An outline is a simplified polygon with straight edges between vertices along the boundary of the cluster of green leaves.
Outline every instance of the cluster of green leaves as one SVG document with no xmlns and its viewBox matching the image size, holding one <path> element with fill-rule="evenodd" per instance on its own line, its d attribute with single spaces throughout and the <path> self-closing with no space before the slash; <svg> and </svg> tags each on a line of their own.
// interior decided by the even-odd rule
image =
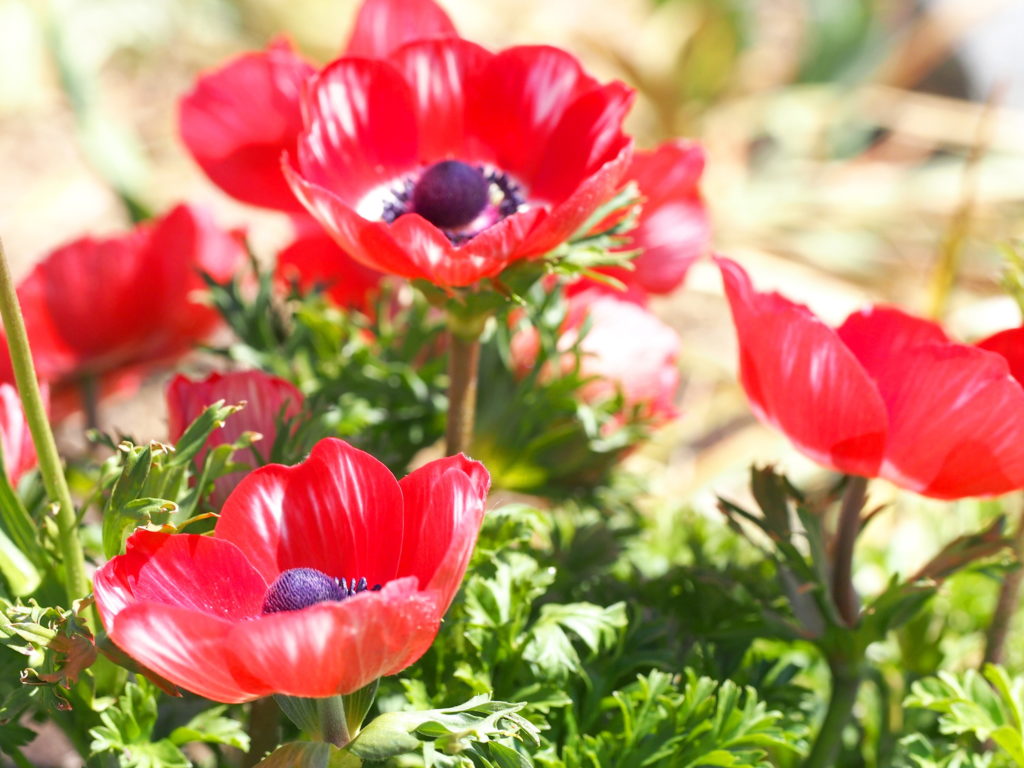
<svg viewBox="0 0 1024 768">
<path fill-rule="evenodd" d="M 436 644 L 399 682 L 383 681 L 380 703 L 385 710 L 422 710 L 482 692 L 525 704 L 521 714 L 540 726 L 539 743 L 518 742 L 521 765 L 569 768 L 608 766 L 675 765 L 768 766 L 770 754 L 799 754 L 805 746 L 807 726 L 802 717 L 787 718 L 760 697 L 753 686 L 697 674 L 702 640 L 691 635 L 670 642 L 665 629 L 687 609 L 660 578 L 647 579 L 632 565 L 647 525 L 635 517 L 636 510 L 621 510 L 621 519 L 598 522 L 585 510 L 568 506 L 549 512 L 522 505 L 507 505 L 489 514 L 461 594 L 449 611 Z M 771 683 L 758 656 L 751 654 L 739 675 L 779 693 L 790 684 L 779 675 Z M 406 756 L 400 765 L 433 765 L 425 752 L 416 761 Z M 592 566 L 573 571 L 560 565 L 590 560 Z M 599 599 L 603 596 L 633 596 L 633 601 Z"/>
<path fill-rule="evenodd" d="M 186 744 L 197 742 L 226 745 L 243 750 L 248 750 L 249 738 L 238 721 L 223 715 L 227 707 L 219 706 L 204 710 L 163 736 L 157 733 L 158 690 L 144 679 L 126 684 L 118 700 L 98 713 L 102 724 L 90 729 L 92 754 L 115 753 L 122 768 L 188 768 L 193 764 L 180 747 Z"/>
<path fill-rule="evenodd" d="M 906 736 L 901 743 L 906 764 L 919 768 L 1024 768 L 1024 677 L 1011 678 L 1003 667 L 988 664 L 981 673 L 971 669 L 957 675 L 946 672 L 916 682 L 904 703 L 904 707 L 924 709 L 937 714 L 937 733 L 916 733 Z"/>
<path fill-rule="evenodd" d="M 283 297 L 273 275 L 254 262 L 255 288 L 245 276 L 224 284 L 209 280 L 212 300 L 236 335 L 236 342 L 218 351 L 245 366 L 259 368 L 293 382 L 305 394 L 304 412 L 299 416 L 289 452 L 297 460 L 322 437 L 338 436 L 373 454 L 398 474 L 404 474 L 415 453 L 439 440 L 443 434 L 446 401 L 443 316 L 408 288 L 383 287 L 370 312 L 346 311 L 332 305 L 316 291 L 302 296 L 296 289 Z"/>
</svg>

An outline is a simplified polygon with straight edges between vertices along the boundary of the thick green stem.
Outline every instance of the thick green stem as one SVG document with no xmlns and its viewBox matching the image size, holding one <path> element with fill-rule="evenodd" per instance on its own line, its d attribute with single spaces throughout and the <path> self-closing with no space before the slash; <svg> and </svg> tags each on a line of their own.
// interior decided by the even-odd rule
<svg viewBox="0 0 1024 768">
<path fill-rule="evenodd" d="M 831 663 L 832 679 L 832 690 L 828 709 L 812 749 L 805 762 L 803 768 L 834 768 L 841 743 L 842 733 L 852 713 L 861 681 L 857 668 L 846 664 Z"/>
<path fill-rule="evenodd" d="M 49 499 L 57 505 L 58 544 L 63 561 L 66 591 L 70 603 L 85 596 L 89 589 L 85 572 L 83 552 L 79 538 L 76 513 L 53 435 L 47 418 L 35 372 L 25 326 L 6 255 L 0 242 L 0 308 L 17 386 L 37 454 L 40 471 Z"/>
<path fill-rule="evenodd" d="M 833 554 L 832 585 L 832 597 L 839 614 L 847 626 L 851 627 L 856 624 L 859 613 L 858 599 L 852 578 L 854 548 L 860 529 L 861 514 L 866 500 L 867 478 L 858 476 L 850 476 L 847 481 L 847 485 L 841 504 Z"/>
<path fill-rule="evenodd" d="M 320 719 L 320 731 L 322 740 L 338 747 L 344 747 L 352 740 L 348 727 L 346 716 L 344 700 L 342 696 L 334 696 L 317 700 L 317 708 Z"/>
<path fill-rule="evenodd" d="M 446 436 L 446 455 L 453 455 L 468 451 L 472 441 L 475 416 L 480 348 L 479 334 L 473 337 L 464 336 L 452 330 L 450 334 L 449 383 L 449 397 Z"/>
<path fill-rule="evenodd" d="M 250 744 L 249 749 L 241 761 L 242 768 L 251 768 L 259 763 L 266 754 L 278 746 L 280 710 L 273 698 L 268 697 L 251 702 L 248 729 Z"/>
<path fill-rule="evenodd" d="M 995 610 L 986 634 L 986 644 L 983 664 L 1001 664 L 1004 659 L 1006 644 L 1014 615 L 1019 605 L 1022 582 L 1024 578 L 1024 506 L 1019 511 L 1019 517 L 1012 541 L 1012 551 L 1015 558 L 1022 566 L 1006 574 L 1002 582 Z"/>
</svg>

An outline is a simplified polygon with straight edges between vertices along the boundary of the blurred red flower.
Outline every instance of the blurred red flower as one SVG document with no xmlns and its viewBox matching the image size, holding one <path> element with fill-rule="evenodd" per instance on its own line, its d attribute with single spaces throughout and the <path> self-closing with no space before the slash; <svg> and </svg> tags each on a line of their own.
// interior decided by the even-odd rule
<svg viewBox="0 0 1024 768">
<path fill-rule="evenodd" d="M 309 78 L 310 67 L 281 42 L 264 53 L 247 55 L 202 78 L 181 104 L 181 130 L 186 143 L 211 179 L 240 199 L 293 212 L 296 206 L 282 194 L 280 170 L 271 168 L 270 157 L 276 153 L 290 158 L 284 169 L 296 194 L 341 247 L 356 260 L 380 272 L 460 287 L 497 274 L 515 260 L 539 256 L 566 241 L 620 187 L 631 156 L 631 143 L 620 127 L 633 93 L 622 83 L 598 84 L 568 53 L 549 47 L 518 47 L 494 54 L 458 37 L 448 17 L 432 0 L 370 0 L 362 6 L 345 56 Z M 251 191 L 264 176 L 266 191 Z"/>
<path fill-rule="evenodd" d="M 822 465 L 850 474 L 885 478 L 902 487 L 932 497 L 948 499 L 999 494 L 1024 487 L 1024 388 L 1013 376 L 997 340 L 983 348 L 952 342 L 938 325 L 889 307 L 872 306 L 853 314 L 836 330 L 829 328 L 807 309 L 777 294 L 757 292 L 740 266 L 720 257 L 719 263 L 736 327 L 740 351 L 740 379 L 757 416 L 785 433 L 799 450 Z M 1020 366 L 1022 354 L 1017 350 L 1014 365 Z"/>
<path fill-rule="evenodd" d="M 597 403 L 621 394 L 625 413 L 637 408 L 637 415 L 658 424 L 678 416 L 675 401 L 680 382 L 678 359 L 681 341 L 677 333 L 641 305 L 610 293 L 592 290 L 572 295 L 558 348 L 566 351 L 561 362 L 562 373 L 572 370 L 576 361 L 567 351 L 576 343 L 582 330 L 584 334 L 580 343 L 580 376 L 590 379 L 579 392 L 587 402 Z M 534 366 L 538 353 L 539 338 L 535 329 L 527 328 L 514 335 L 510 346 L 514 369 L 524 372 Z"/>
<path fill-rule="evenodd" d="M 16 486 L 23 474 L 36 466 L 37 456 L 18 392 L 12 384 L 0 383 L 0 447 L 2 451 L 3 467 L 11 485 Z"/>
<path fill-rule="evenodd" d="M 148 365 L 182 356 L 211 333 L 219 323 L 217 311 L 196 301 L 196 294 L 204 288 L 201 271 L 223 281 L 229 278 L 245 257 L 238 237 L 217 227 L 204 210 L 181 204 L 159 220 L 141 225 L 129 233 L 102 238 L 84 237 L 56 250 L 40 261 L 17 289 L 39 378 L 50 383 L 57 417 L 73 409 L 66 396 L 85 379 L 93 377 L 102 391 L 131 387 Z M 12 380 L 8 361 L 4 379 Z"/>
<path fill-rule="evenodd" d="M 185 689 L 220 702 L 242 702 L 277 693 L 309 698 L 351 693 L 378 678 L 404 670 L 428 649 L 460 584 L 481 524 L 490 480 L 483 466 L 460 455 L 431 462 L 398 482 L 380 461 L 330 437 L 317 444 L 307 460 L 291 468 L 273 464 L 256 470 L 243 479 L 225 505 L 213 536 L 156 533 L 140 528 L 129 539 L 127 552 L 99 568 L 94 578 L 96 601 L 104 626 L 115 643 L 142 664 Z"/>
<path fill-rule="evenodd" d="M 691 265 L 708 250 L 710 243 L 710 224 L 699 186 L 704 166 L 704 151 L 698 144 L 679 139 L 664 143 L 653 150 L 637 151 L 634 155 L 626 179 L 636 181 L 642 200 L 641 212 L 635 229 L 627 234 L 628 241 L 622 250 L 640 250 L 632 262 L 633 270 L 611 267 L 597 270 L 618 278 L 629 291 L 645 294 L 669 294 L 682 284 Z"/>
<path fill-rule="evenodd" d="M 228 404 L 245 403 L 244 408 L 227 419 L 224 426 L 213 432 L 204 447 L 197 456 L 197 462 L 201 463 L 209 451 L 216 446 L 236 442 L 244 432 L 257 432 L 263 437 L 253 448 L 235 454 L 234 461 L 248 464 L 251 469 L 265 463 L 278 435 L 278 425 L 296 416 L 301 410 L 303 399 L 302 393 L 289 382 L 257 370 L 226 373 L 213 373 L 200 381 L 193 381 L 180 374 L 174 377 L 168 386 L 166 394 L 169 421 L 168 428 L 170 441 L 176 442 L 188 427 L 207 407 L 221 400 Z M 239 471 L 217 478 L 211 500 L 215 507 L 220 507 L 247 471 Z M 257 454 L 262 454 L 263 460 Z"/>
<path fill-rule="evenodd" d="M 354 260 L 338 247 L 333 240 L 318 223 L 306 217 L 295 217 L 296 228 L 299 234 L 295 240 L 278 254 L 275 272 L 277 279 L 284 284 L 295 284 L 302 292 L 308 292 L 315 286 L 322 287 L 327 298 L 338 306 L 359 309 L 369 313 L 383 275 Z"/>
</svg>

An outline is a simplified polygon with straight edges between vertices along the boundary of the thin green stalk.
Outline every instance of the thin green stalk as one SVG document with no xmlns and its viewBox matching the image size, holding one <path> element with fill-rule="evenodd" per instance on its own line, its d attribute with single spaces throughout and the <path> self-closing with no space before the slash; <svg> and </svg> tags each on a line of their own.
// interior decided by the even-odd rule
<svg viewBox="0 0 1024 768">
<path fill-rule="evenodd" d="M 841 743 L 842 733 L 852 713 L 861 681 L 861 676 L 856 670 L 856 666 L 830 662 L 832 673 L 832 691 L 827 712 L 812 749 L 805 762 L 803 768 L 833 768 Z"/>
<path fill-rule="evenodd" d="M 18 301 L 6 254 L 0 241 L 0 312 L 6 334 L 17 387 L 38 458 L 39 467 L 48 497 L 57 507 L 58 544 L 64 565 L 65 587 L 70 607 L 73 602 L 87 594 L 89 587 L 85 572 L 84 556 L 78 533 L 76 513 L 54 438 L 47 418 L 35 372 L 24 321 Z"/>
<path fill-rule="evenodd" d="M 249 722 L 247 731 L 250 737 L 250 744 L 249 749 L 242 760 L 242 768 L 251 768 L 259 763 L 267 753 L 273 750 L 278 744 L 280 717 L 280 709 L 273 698 L 268 697 L 254 701 L 250 706 Z"/>
<path fill-rule="evenodd" d="M 860 531 L 861 514 L 866 500 L 867 478 L 858 476 L 850 476 L 842 499 L 833 553 L 832 586 L 832 596 L 838 612 L 848 627 L 852 627 L 857 623 L 859 611 L 858 598 L 852 580 L 853 559 L 855 543 Z"/>
<path fill-rule="evenodd" d="M 450 456 L 468 451 L 472 443 L 476 409 L 480 351 L 480 340 L 491 313 L 463 314 L 449 309 L 446 317 L 449 334 L 449 359 L 448 368 L 449 378 L 448 407 L 446 431 L 446 455 Z"/>
<path fill-rule="evenodd" d="M 477 385 L 480 351 L 480 338 L 467 339 L 453 332 L 450 335 L 449 379 L 449 400 L 446 433 L 446 455 L 454 455 L 468 451 L 472 441 L 477 395 Z"/>
<path fill-rule="evenodd" d="M 1020 602 L 1022 582 L 1024 582 L 1024 567 L 1019 567 L 1005 575 L 1001 584 L 996 608 L 986 634 L 986 644 L 983 664 L 1001 664 L 1004 660 L 1006 646 L 1013 619 Z M 1024 564 L 1024 506 L 1018 512 L 1019 517 L 1012 541 L 1012 553 L 1018 563 Z"/>
<path fill-rule="evenodd" d="M 326 742 L 333 744 L 338 747 L 344 747 L 352 740 L 348 728 L 345 709 L 344 698 L 339 695 L 317 700 L 317 708 L 320 719 L 321 738 Z"/>
</svg>

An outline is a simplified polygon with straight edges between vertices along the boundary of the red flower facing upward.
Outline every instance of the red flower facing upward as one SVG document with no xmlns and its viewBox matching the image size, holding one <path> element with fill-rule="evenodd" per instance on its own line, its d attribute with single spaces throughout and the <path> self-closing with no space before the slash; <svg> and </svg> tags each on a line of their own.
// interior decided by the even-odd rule
<svg viewBox="0 0 1024 768">
<path fill-rule="evenodd" d="M 94 575 L 96 601 L 104 626 L 115 643 L 141 663 L 181 687 L 217 702 L 242 702 L 277 693 L 308 698 L 350 693 L 385 675 L 396 674 L 417 660 L 429 647 L 460 584 L 481 524 L 490 480 L 483 466 L 460 455 L 431 462 L 398 482 L 379 461 L 341 441 L 328 438 L 317 444 L 307 460 L 293 467 L 269 465 L 246 476 L 225 504 L 213 536 L 155 533 L 141 528 L 130 537 L 126 554 L 113 558 Z"/>
<path fill-rule="evenodd" d="M 779 295 L 754 291 L 747 274 L 731 260 L 718 259 L 739 339 L 741 382 L 758 417 L 786 433 L 798 449 L 819 463 L 839 471 L 869 477 L 880 476 L 922 495 L 948 499 L 1004 493 L 1024 487 L 1024 387 L 1011 374 L 1011 363 L 1020 371 L 1023 357 L 1019 350 L 1008 364 L 1005 346 L 991 339 L 984 348 L 951 342 L 939 326 L 888 307 L 869 307 L 850 316 L 837 330 L 826 326 L 806 308 Z"/>
<path fill-rule="evenodd" d="M 7 383 L 0 383 L 0 448 L 2 448 L 3 466 L 10 484 L 15 487 L 23 474 L 37 465 L 37 456 L 18 392 L 15 387 Z"/>
<path fill-rule="evenodd" d="M 136 376 L 141 367 L 180 356 L 202 340 L 220 323 L 217 311 L 197 301 L 196 296 L 205 286 L 199 272 L 205 272 L 226 281 L 243 261 L 244 253 L 236 237 L 218 228 L 206 212 L 181 204 L 156 222 L 142 225 L 126 234 L 102 238 L 84 237 L 56 250 L 39 263 L 17 288 L 39 377 L 58 389 L 86 377 L 96 377 L 104 388 L 114 387 L 119 380 Z"/>
<path fill-rule="evenodd" d="M 567 53 L 548 47 L 518 47 L 494 54 L 461 39 L 411 41 L 382 60 L 341 58 L 313 78 L 304 99 L 305 126 L 295 155 L 284 168 L 294 191 L 337 241 L 355 259 L 379 271 L 447 286 L 464 286 L 499 273 L 514 261 L 540 256 L 566 241 L 620 186 L 631 155 L 631 143 L 620 127 L 633 93 L 619 82 L 601 86 Z"/>
<path fill-rule="evenodd" d="M 213 373 L 200 381 L 193 381 L 179 374 L 169 384 L 166 393 L 169 420 L 168 429 L 170 441 L 176 442 L 188 427 L 207 407 L 221 400 L 228 404 L 244 403 L 244 409 L 228 418 L 223 427 L 212 433 L 207 443 L 196 457 L 200 464 L 211 448 L 237 441 L 245 431 L 262 434 L 262 440 L 255 445 L 255 451 L 251 449 L 235 454 L 234 461 L 247 464 L 252 468 L 264 463 L 277 437 L 278 425 L 283 420 L 294 418 L 301 410 L 303 399 L 301 392 L 290 383 L 282 379 L 255 370 L 227 373 Z M 247 471 L 240 471 L 217 478 L 211 501 L 218 508 Z M 263 453 L 264 461 L 260 461 L 255 452 Z"/>
</svg>

